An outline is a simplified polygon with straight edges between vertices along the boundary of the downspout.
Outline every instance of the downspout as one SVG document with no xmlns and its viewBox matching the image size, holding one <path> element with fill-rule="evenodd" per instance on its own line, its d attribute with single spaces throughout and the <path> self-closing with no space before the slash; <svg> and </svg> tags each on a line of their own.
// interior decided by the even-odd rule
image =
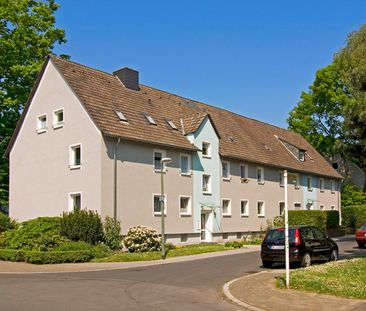
<svg viewBox="0 0 366 311">
<path fill-rule="evenodd" d="M 113 151 L 114 169 L 114 185 L 113 196 L 114 200 L 113 205 L 113 217 L 116 221 L 117 217 L 117 158 L 116 154 L 118 146 L 120 143 L 120 138 L 118 138 L 117 142 L 114 146 Z"/>
</svg>

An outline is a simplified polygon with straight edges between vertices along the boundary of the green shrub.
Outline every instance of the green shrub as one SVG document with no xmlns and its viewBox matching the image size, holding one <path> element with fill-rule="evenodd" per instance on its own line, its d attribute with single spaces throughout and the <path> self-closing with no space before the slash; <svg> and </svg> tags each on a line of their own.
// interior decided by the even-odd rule
<svg viewBox="0 0 366 311">
<path fill-rule="evenodd" d="M 173 243 L 169 242 L 165 244 L 165 249 L 166 251 L 173 250 L 177 248 Z"/>
<path fill-rule="evenodd" d="M 56 251 L 89 251 L 91 254 L 93 258 L 102 258 L 107 256 L 110 252 L 110 250 L 108 246 L 103 244 L 92 245 L 86 242 L 82 241 L 69 241 L 62 244 L 58 247 L 53 250 Z"/>
<path fill-rule="evenodd" d="M 117 220 L 111 217 L 107 216 L 104 221 L 103 228 L 104 226 L 104 240 L 105 244 L 109 246 L 109 248 L 114 250 L 117 249 L 121 248 L 122 240 L 120 221 Z"/>
<path fill-rule="evenodd" d="M 67 263 L 86 262 L 92 260 L 92 254 L 88 251 L 84 250 L 80 251 L 45 251 L 47 252 L 39 251 L 28 251 L 24 250 L 4 249 L 0 249 L 0 260 L 14 261 L 25 262 L 36 264 L 46 264 Z"/>
<path fill-rule="evenodd" d="M 226 242 L 224 245 L 225 247 L 236 248 L 242 248 L 244 244 L 244 242 L 242 241 L 228 241 L 230 242 Z"/>
<path fill-rule="evenodd" d="M 354 206 L 350 206 L 342 207 L 342 217 L 344 226 L 350 228 L 359 228 L 362 224 L 366 223 L 366 205 L 358 205 Z"/>
<path fill-rule="evenodd" d="M 0 233 L 4 232 L 5 231 L 10 229 L 14 229 L 16 227 L 17 223 L 4 213 L 0 212 Z"/>
<path fill-rule="evenodd" d="M 126 236 L 123 242 L 130 252 L 137 252 L 158 251 L 161 249 L 161 239 L 155 229 L 143 226 L 137 226 L 129 228 Z"/>
<path fill-rule="evenodd" d="M 353 206 L 366 205 L 366 197 L 365 193 L 363 193 L 361 189 L 360 189 L 356 186 L 350 183 L 343 185 L 342 189 L 341 190 L 341 204 L 342 208 L 349 206 Z"/>
<path fill-rule="evenodd" d="M 61 220 L 61 234 L 71 240 L 76 241 L 84 241 L 91 244 L 95 244 L 103 241 L 103 228 L 101 219 L 98 213 L 93 211 L 79 210 L 77 209 L 73 211 L 68 213 L 63 213 Z"/>
<path fill-rule="evenodd" d="M 38 250 L 43 251 L 50 250 L 67 241 L 67 239 L 60 235 L 60 217 L 42 217 L 23 222 L 17 228 L 5 231 L 0 239 L 0 246 L 12 249 L 33 250 Z"/>
<path fill-rule="evenodd" d="M 329 211 L 324 211 L 326 214 L 327 219 L 326 220 L 326 229 L 334 229 L 339 227 L 339 212 L 334 210 L 327 210 Z"/>
</svg>

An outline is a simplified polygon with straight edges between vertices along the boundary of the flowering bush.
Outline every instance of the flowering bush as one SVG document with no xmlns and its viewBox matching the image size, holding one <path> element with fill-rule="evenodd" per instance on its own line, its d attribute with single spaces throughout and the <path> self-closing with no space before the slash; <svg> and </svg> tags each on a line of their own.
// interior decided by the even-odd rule
<svg viewBox="0 0 366 311">
<path fill-rule="evenodd" d="M 159 251 L 161 248 L 161 239 L 155 229 L 140 225 L 140 226 L 131 227 L 129 228 L 126 236 L 123 241 L 125 246 L 128 248 L 129 252 L 136 252 Z"/>
</svg>

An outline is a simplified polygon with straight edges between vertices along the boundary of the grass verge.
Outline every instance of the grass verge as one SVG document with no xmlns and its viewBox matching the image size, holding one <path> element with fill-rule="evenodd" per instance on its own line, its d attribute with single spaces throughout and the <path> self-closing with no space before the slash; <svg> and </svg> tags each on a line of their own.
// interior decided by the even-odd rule
<svg viewBox="0 0 366 311">
<path fill-rule="evenodd" d="M 366 257 L 354 259 L 338 261 L 325 264 L 310 266 L 312 267 L 291 271 L 290 279 L 290 288 L 293 289 L 309 291 L 323 294 L 327 294 L 344 297 L 351 298 L 366 299 Z M 285 275 L 277 279 L 276 286 L 280 288 L 285 288 Z"/>
<path fill-rule="evenodd" d="M 206 253 L 230 250 L 235 249 L 232 247 L 226 247 L 221 244 L 192 244 L 194 245 L 179 246 L 173 249 L 168 250 L 167 255 L 168 258 L 171 257 L 185 256 Z M 122 262 L 139 261 L 143 261 L 156 260 L 161 259 L 161 252 L 152 252 L 132 253 L 120 252 L 116 252 L 108 257 L 102 258 L 97 258 L 92 260 L 92 262 Z"/>
</svg>

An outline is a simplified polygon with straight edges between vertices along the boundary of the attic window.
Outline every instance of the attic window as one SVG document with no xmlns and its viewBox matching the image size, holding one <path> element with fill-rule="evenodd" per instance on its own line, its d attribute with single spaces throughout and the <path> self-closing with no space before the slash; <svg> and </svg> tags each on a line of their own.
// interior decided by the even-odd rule
<svg viewBox="0 0 366 311">
<path fill-rule="evenodd" d="M 120 121 L 128 122 L 128 121 L 124 114 L 120 111 L 115 111 L 115 112 L 118 117 Z"/>
<path fill-rule="evenodd" d="M 305 161 L 305 150 L 301 150 L 300 148 L 299 153 L 299 160 L 303 162 Z"/>
<path fill-rule="evenodd" d="M 166 119 L 166 121 L 170 126 L 172 129 L 177 130 L 178 130 L 178 129 L 175 124 L 174 124 L 172 120 Z"/>
<path fill-rule="evenodd" d="M 145 114 L 144 115 L 145 117 L 150 124 L 155 125 L 156 125 L 156 123 L 152 116 Z"/>
</svg>

